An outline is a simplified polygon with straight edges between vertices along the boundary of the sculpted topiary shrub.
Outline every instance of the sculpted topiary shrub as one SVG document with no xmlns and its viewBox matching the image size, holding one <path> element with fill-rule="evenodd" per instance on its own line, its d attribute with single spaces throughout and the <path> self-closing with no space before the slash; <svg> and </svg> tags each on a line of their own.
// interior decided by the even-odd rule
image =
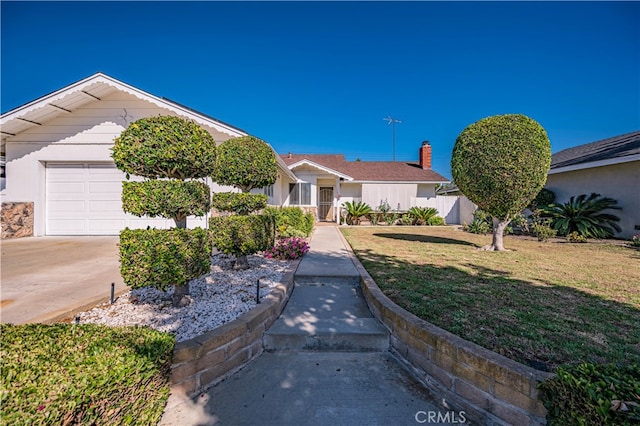
<svg viewBox="0 0 640 426">
<path fill-rule="evenodd" d="M 208 258 L 209 250 L 208 239 L 202 237 L 202 231 L 185 229 L 189 215 L 204 216 L 210 209 L 210 188 L 202 182 L 193 180 L 212 175 L 215 169 L 216 157 L 216 144 L 211 135 L 192 121 L 173 116 L 158 116 L 138 120 L 132 123 L 115 139 L 112 156 L 117 167 L 126 173 L 128 179 L 131 174 L 147 178 L 141 182 L 123 182 L 122 203 L 124 211 L 137 216 L 164 217 L 173 219 L 181 232 L 170 230 L 143 230 L 130 235 L 126 230 L 121 233 L 120 255 L 122 272 L 125 283 L 132 286 L 152 285 L 163 290 L 174 285 L 174 305 L 188 304 L 189 280 L 203 274 L 203 257 Z M 130 256 L 135 256 L 141 263 L 137 266 L 130 262 Z M 144 272 L 143 265 L 153 268 Z"/>
<path fill-rule="evenodd" d="M 138 217 L 144 216 L 174 218 L 178 223 L 186 219 L 187 215 L 204 216 L 211 207 L 209 186 L 200 181 L 162 180 L 149 180 L 142 182 L 123 182 L 122 201 L 124 210 Z"/>
<path fill-rule="evenodd" d="M 271 217 L 264 215 L 234 215 L 223 217 L 214 217 L 210 218 L 210 228 L 216 230 L 212 232 L 212 241 L 214 246 L 220 251 L 226 254 L 245 257 L 249 255 L 264 251 L 273 246 L 275 233 L 274 223 Z"/>
<path fill-rule="evenodd" d="M 218 148 L 216 171 L 213 177 L 215 181 L 222 185 L 232 186 L 243 191 L 239 193 L 232 192 L 215 194 L 214 199 L 214 207 L 220 211 L 234 212 L 235 216 L 216 217 L 209 220 L 214 246 L 222 252 L 236 256 L 235 269 L 249 269 L 247 255 L 266 250 L 265 243 L 273 245 L 274 233 L 273 219 L 250 214 L 266 206 L 267 199 L 265 195 L 248 193 L 253 189 L 265 187 L 274 184 L 277 178 L 277 164 L 274 152 L 266 142 L 251 136 L 232 138 L 224 142 Z M 267 229 L 272 235 L 266 235 Z"/>
<path fill-rule="evenodd" d="M 475 122 L 462 131 L 456 140 L 453 150 L 451 164 L 453 179 L 464 194 L 474 203 L 493 217 L 493 235 L 492 244 L 483 248 L 489 250 L 504 250 L 503 235 L 512 218 L 520 213 L 536 196 L 545 184 L 551 161 L 551 148 L 549 139 L 543 127 L 532 119 L 520 114 L 510 114 L 489 117 Z"/>
<path fill-rule="evenodd" d="M 210 235 L 206 230 L 199 228 L 191 230 L 177 228 L 169 230 L 138 230 L 124 229 L 120 235 L 120 268 L 125 284 L 135 289 L 151 286 L 160 290 L 166 290 L 175 283 L 186 283 L 205 274 L 210 271 Z"/>
<path fill-rule="evenodd" d="M 222 193 L 215 193 L 213 196 L 212 203 L 213 207 L 219 211 L 232 212 L 242 215 L 247 215 L 254 211 L 262 209 L 267 206 L 267 196 L 263 194 L 240 193 L 224 192 Z"/>
</svg>

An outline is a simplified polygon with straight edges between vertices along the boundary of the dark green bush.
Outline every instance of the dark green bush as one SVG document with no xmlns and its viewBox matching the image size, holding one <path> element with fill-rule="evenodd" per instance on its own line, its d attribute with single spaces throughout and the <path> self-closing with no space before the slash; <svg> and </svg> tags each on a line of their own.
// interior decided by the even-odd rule
<svg viewBox="0 0 640 426">
<path fill-rule="evenodd" d="M 640 367 L 636 365 L 596 365 L 588 363 L 583 364 L 567 368 L 558 368 L 556 376 L 546 380 L 538 385 L 541 392 L 541 398 L 548 411 L 547 418 L 549 425 L 640 425 Z"/>
<path fill-rule="evenodd" d="M 221 252 L 239 257 L 261 252 L 273 247 L 275 239 L 275 231 L 273 219 L 267 215 L 233 215 L 222 217 L 212 217 L 209 222 L 211 230 L 213 245 Z"/>
<path fill-rule="evenodd" d="M 552 227 L 557 230 L 559 235 L 567 236 L 572 233 L 575 232 L 587 238 L 609 238 L 613 236 L 615 231 L 620 232 L 621 228 L 618 224 L 620 218 L 612 214 L 603 212 L 606 210 L 621 210 L 616 200 L 608 197 L 602 197 L 596 193 L 591 193 L 587 198 L 587 194 L 582 194 L 576 197 L 572 196 L 567 203 L 559 204 L 551 204 L 541 209 L 541 216 L 552 217 Z"/>
<path fill-rule="evenodd" d="M 286 206 L 288 207 L 268 207 L 264 209 L 264 214 L 272 217 L 275 222 L 276 231 L 278 238 L 295 237 L 308 237 L 312 232 L 315 221 L 314 215 L 310 212 L 305 213 L 300 207 Z"/>
<path fill-rule="evenodd" d="M 123 182 L 122 199 L 123 210 L 136 216 L 143 216 L 172 218 L 191 215 L 203 216 L 211 209 L 210 194 L 210 188 L 205 183 L 198 181 L 164 180 L 149 180 L 141 182 Z"/>
<path fill-rule="evenodd" d="M 247 193 L 252 189 L 265 187 L 275 183 L 277 176 L 277 162 L 274 152 L 266 142 L 252 136 L 243 136 L 230 139 L 222 143 L 218 148 L 217 152 L 216 171 L 212 176 L 214 180 L 222 185 L 230 185 L 236 187 Z"/>
<path fill-rule="evenodd" d="M 536 196 L 529 205 L 528 208 L 532 210 L 535 210 L 539 208 L 545 207 L 555 202 L 555 193 L 548 189 L 542 188 Z"/>
<path fill-rule="evenodd" d="M 360 220 L 368 215 L 373 211 L 367 203 L 359 201 L 355 201 L 351 202 L 348 201 L 344 203 L 344 207 L 347 214 L 346 220 L 347 224 L 351 224 L 355 225 L 359 224 Z"/>
<path fill-rule="evenodd" d="M 222 193 L 214 193 L 212 203 L 213 207 L 219 211 L 230 212 L 234 212 L 241 215 L 247 215 L 254 211 L 262 209 L 267 206 L 267 196 L 263 194 L 241 193 L 224 192 Z"/>
<path fill-rule="evenodd" d="M 173 285 L 184 286 L 192 279 L 200 277 L 210 271 L 210 264 L 211 246 L 209 233 L 202 228 L 159 230 L 155 229 L 143 230 L 132 230 L 127 228 L 120 233 L 120 268 L 125 284 L 133 288 L 139 288 L 151 286 L 163 291 Z"/>
<path fill-rule="evenodd" d="M 445 226 L 446 224 L 445 220 L 443 217 L 439 216 L 431 216 L 427 221 L 427 225 L 432 226 Z"/>
<path fill-rule="evenodd" d="M 199 178 L 210 176 L 214 173 L 216 162 L 216 144 L 211 135 L 194 122 L 182 118 L 169 116 L 158 116 L 140 119 L 130 124 L 115 140 L 112 150 L 112 157 L 118 169 L 122 170 L 128 174 L 151 178 L 162 177 L 178 179 Z"/>
<path fill-rule="evenodd" d="M 438 211 L 434 208 L 424 207 L 411 207 L 408 211 L 409 215 L 414 218 L 414 223 L 418 225 L 425 225 L 428 223 L 429 219 L 437 215 Z"/>
<path fill-rule="evenodd" d="M 551 219 L 547 218 L 539 218 L 532 222 L 531 229 L 532 233 L 537 237 L 538 241 L 544 242 L 551 238 L 555 237 L 557 235 L 557 231 L 551 227 Z"/>
<path fill-rule="evenodd" d="M 492 217 L 485 211 L 481 209 L 476 209 L 473 215 L 474 218 L 471 224 L 465 224 L 464 230 L 471 233 L 480 234 L 486 234 L 492 232 L 493 226 Z"/>
<path fill-rule="evenodd" d="M 169 392 L 169 379 L 175 337 L 148 328 L 110 327 L 90 324 L 84 325 L 60 324 L 51 325 L 37 324 L 20 325 L 2 324 L 0 330 L 2 337 L 0 356 L 1 397 L 0 402 L 0 425 L 61 425 L 65 424 L 118 425 L 155 425 L 160 421 Z"/>
</svg>

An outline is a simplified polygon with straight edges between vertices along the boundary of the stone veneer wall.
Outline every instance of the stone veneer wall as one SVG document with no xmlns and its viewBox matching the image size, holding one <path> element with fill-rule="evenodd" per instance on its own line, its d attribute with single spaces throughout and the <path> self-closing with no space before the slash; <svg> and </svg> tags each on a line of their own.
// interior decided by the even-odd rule
<svg viewBox="0 0 640 426">
<path fill-rule="evenodd" d="M 263 352 L 263 334 L 279 316 L 290 298 L 293 288 L 294 274 L 300 261 L 293 262 L 290 268 L 284 275 L 281 282 L 255 308 L 236 319 L 211 331 L 189 340 L 177 343 L 175 348 L 171 376 L 171 394 L 194 395 L 216 384 L 237 371 Z"/>
<path fill-rule="evenodd" d="M 466 417 L 490 425 L 509 425 L 530 426 L 546 424 L 546 410 L 538 396 L 537 384 L 552 375 L 516 362 L 461 338 L 419 318 L 398 306 L 386 297 L 352 252 L 349 244 L 344 241 L 361 276 L 361 287 L 372 314 L 390 331 L 392 349 L 405 360 L 419 376 L 421 380 L 433 393 L 466 413 Z"/>
<path fill-rule="evenodd" d="M 3 202 L 1 206 L 1 215 L 2 229 L 1 238 L 4 239 L 24 237 L 29 236 L 33 236 L 34 216 L 34 202 Z"/>
</svg>

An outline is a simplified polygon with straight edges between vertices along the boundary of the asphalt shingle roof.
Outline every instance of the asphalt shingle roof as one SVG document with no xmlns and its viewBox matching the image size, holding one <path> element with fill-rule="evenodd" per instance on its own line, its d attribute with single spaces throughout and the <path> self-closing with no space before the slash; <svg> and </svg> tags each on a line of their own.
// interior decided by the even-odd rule
<svg viewBox="0 0 640 426">
<path fill-rule="evenodd" d="M 430 169 L 422 169 L 418 163 L 407 162 L 373 161 L 346 161 L 344 155 L 340 154 L 284 154 L 280 156 L 288 166 L 304 160 L 307 160 L 351 177 L 356 181 L 405 182 L 447 182 L 449 180 Z"/>
<path fill-rule="evenodd" d="M 640 131 L 636 131 L 630 133 L 566 149 L 552 155 L 551 169 L 553 169 L 580 164 L 623 157 L 638 154 L 640 154 Z"/>
</svg>

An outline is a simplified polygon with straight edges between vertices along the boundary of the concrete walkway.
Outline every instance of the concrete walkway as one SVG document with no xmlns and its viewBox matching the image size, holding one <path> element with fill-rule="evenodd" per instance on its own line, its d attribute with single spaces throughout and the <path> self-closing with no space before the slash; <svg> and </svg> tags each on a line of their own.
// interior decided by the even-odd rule
<svg viewBox="0 0 640 426">
<path fill-rule="evenodd" d="M 264 338 L 266 351 L 242 370 L 196 398 L 171 407 L 164 415 L 160 425 L 414 425 L 425 422 L 430 413 L 445 413 L 446 409 L 437 407 L 435 400 L 389 351 L 389 337 L 387 332 L 372 316 L 360 292 L 358 273 L 348 255 L 343 237 L 335 226 L 317 226 L 311 239 L 311 249 L 302 260 L 296 273 L 293 295 L 281 316 L 267 332 Z"/>
</svg>

